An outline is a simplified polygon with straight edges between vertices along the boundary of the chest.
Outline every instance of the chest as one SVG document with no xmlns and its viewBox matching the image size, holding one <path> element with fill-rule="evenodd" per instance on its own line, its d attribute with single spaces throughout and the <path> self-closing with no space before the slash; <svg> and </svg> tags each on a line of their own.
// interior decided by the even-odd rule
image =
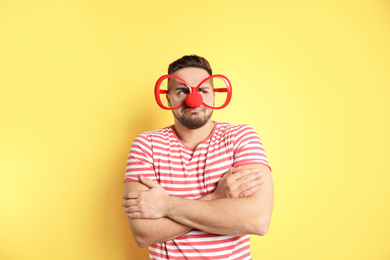
<svg viewBox="0 0 390 260">
<path fill-rule="evenodd" d="M 187 198 L 195 199 L 201 197 L 214 191 L 220 178 L 231 168 L 234 162 L 233 145 L 229 140 L 223 139 L 212 139 L 207 142 L 199 144 L 197 148 L 193 150 L 189 149 L 179 142 L 170 142 L 168 139 L 163 146 L 153 147 L 153 165 L 157 179 L 167 192 L 171 195 Z"/>
</svg>

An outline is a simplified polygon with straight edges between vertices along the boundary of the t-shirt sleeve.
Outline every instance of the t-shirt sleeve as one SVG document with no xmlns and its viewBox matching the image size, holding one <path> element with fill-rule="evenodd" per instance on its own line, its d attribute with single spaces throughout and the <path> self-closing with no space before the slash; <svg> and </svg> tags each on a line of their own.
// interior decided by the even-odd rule
<svg viewBox="0 0 390 260">
<path fill-rule="evenodd" d="M 129 181 L 139 181 L 139 176 L 142 175 L 154 181 L 156 180 L 156 177 L 153 164 L 152 150 L 149 138 L 147 134 L 140 134 L 134 141 L 131 147 L 128 157 L 124 182 Z"/>
<path fill-rule="evenodd" d="M 255 130 L 251 127 L 247 125 L 240 125 L 237 130 L 235 137 L 234 144 L 234 166 L 241 166 L 253 164 L 262 164 L 266 166 L 271 170 L 263 145 L 258 135 Z"/>
</svg>

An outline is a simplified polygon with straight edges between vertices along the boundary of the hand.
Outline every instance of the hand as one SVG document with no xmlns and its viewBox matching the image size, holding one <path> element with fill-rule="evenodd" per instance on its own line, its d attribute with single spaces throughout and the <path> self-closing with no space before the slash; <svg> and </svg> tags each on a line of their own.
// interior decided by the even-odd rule
<svg viewBox="0 0 390 260">
<path fill-rule="evenodd" d="M 166 216 L 166 208 L 165 206 L 170 196 L 168 194 L 158 183 L 144 177 L 145 176 L 140 176 L 140 182 L 146 186 L 151 189 L 144 191 L 130 192 L 122 197 L 126 200 L 122 204 L 127 216 L 133 219 L 139 218 L 146 219 L 150 219 L 161 218 Z"/>
<path fill-rule="evenodd" d="M 219 181 L 216 189 L 213 193 L 214 199 L 225 198 L 237 198 L 248 197 L 252 195 L 257 191 L 259 187 L 263 182 L 262 178 L 262 174 L 255 168 L 249 168 L 243 169 L 240 167 L 232 167 Z"/>
</svg>

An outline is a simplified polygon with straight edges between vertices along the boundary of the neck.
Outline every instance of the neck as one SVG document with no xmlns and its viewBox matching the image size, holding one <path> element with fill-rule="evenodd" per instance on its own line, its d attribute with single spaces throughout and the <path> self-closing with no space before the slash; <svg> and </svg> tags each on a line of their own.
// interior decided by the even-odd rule
<svg viewBox="0 0 390 260">
<path fill-rule="evenodd" d="M 213 130 L 214 126 L 214 122 L 210 120 L 203 126 L 199 128 L 195 129 L 190 129 L 184 126 L 179 122 L 176 119 L 175 122 L 174 129 L 177 136 L 184 144 L 193 149 L 197 147 L 199 143 L 208 138 L 211 133 Z"/>
</svg>

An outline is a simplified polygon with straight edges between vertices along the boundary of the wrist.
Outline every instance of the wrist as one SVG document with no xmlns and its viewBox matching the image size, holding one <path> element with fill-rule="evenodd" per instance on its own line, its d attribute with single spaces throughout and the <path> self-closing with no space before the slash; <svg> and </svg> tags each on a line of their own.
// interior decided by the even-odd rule
<svg viewBox="0 0 390 260">
<path fill-rule="evenodd" d="M 179 197 L 173 196 L 169 196 L 167 200 L 166 206 L 166 210 L 165 215 L 166 217 L 170 218 L 174 215 L 176 214 L 176 205 L 181 198 Z"/>
<path fill-rule="evenodd" d="M 213 200 L 217 199 L 216 195 L 213 193 L 209 193 L 211 194 L 206 194 L 206 195 L 198 199 L 201 200 Z"/>
</svg>

